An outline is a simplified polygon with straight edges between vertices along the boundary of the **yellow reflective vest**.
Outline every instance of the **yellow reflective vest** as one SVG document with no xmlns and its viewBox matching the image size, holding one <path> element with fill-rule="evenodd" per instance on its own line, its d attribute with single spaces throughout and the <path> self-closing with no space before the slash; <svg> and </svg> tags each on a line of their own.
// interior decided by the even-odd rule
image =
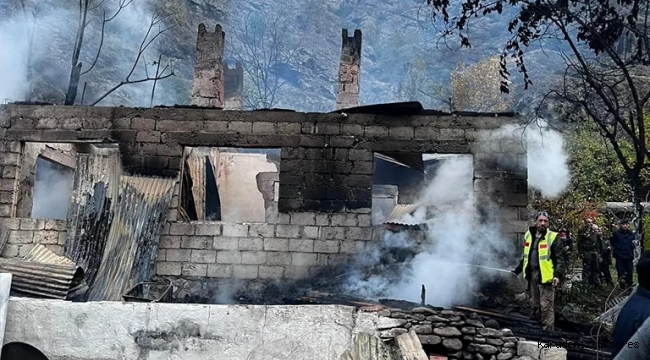
<svg viewBox="0 0 650 360">
<path fill-rule="evenodd" d="M 557 237 L 558 233 L 553 231 L 547 230 L 546 234 L 538 241 L 538 251 L 540 270 L 543 284 L 552 282 L 554 275 L 554 269 L 550 254 L 550 249 Z M 529 257 L 530 249 L 533 239 L 532 235 L 528 229 L 524 236 L 524 243 L 523 266 L 522 272 L 525 276 Z"/>
</svg>

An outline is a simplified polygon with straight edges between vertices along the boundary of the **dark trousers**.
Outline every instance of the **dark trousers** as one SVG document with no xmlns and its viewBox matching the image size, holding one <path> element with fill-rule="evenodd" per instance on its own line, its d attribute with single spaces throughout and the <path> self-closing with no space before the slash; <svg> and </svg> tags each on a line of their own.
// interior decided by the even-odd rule
<svg viewBox="0 0 650 360">
<path fill-rule="evenodd" d="M 623 284 L 627 287 L 632 285 L 633 279 L 633 274 L 634 268 L 632 259 L 616 259 L 616 270 L 618 275 L 619 283 Z"/>
<path fill-rule="evenodd" d="M 598 253 L 593 251 L 585 253 L 583 260 L 583 282 L 591 285 L 595 285 L 599 284 L 599 278 L 600 272 L 598 258 Z"/>
<path fill-rule="evenodd" d="M 600 268 L 601 272 L 601 280 L 606 283 L 611 285 L 613 282 L 610 270 L 611 263 L 611 259 L 604 258 L 601 264 Z"/>
</svg>

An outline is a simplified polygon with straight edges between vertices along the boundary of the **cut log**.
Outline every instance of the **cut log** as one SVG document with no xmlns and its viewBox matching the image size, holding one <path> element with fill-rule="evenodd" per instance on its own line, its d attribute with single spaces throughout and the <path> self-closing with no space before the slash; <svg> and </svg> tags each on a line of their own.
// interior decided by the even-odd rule
<svg viewBox="0 0 650 360">
<path fill-rule="evenodd" d="M 402 334 L 398 335 L 395 340 L 399 351 L 400 351 L 403 360 L 429 360 L 429 358 L 424 350 L 423 351 L 422 345 L 417 335 L 412 328 L 409 332 Z"/>
</svg>

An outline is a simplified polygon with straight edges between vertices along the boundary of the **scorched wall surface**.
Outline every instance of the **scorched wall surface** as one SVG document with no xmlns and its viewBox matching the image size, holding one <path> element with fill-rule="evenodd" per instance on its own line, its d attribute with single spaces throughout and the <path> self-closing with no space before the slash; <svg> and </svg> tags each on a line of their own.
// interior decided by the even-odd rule
<svg viewBox="0 0 650 360">
<path fill-rule="evenodd" d="M 101 142 L 118 143 L 125 171 L 132 174 L 173 178 L 177 181 L 156 261 L 156 273 L 162 276 L 261 279 L 276 278 L 301 278 L 323 266 L 337 263 L 379 239 L 379 231 L 371 226 L 373 152 L 474 154 L 474 192 L 481 198 L 488 198 L 500 204 L 501 229 L 514 240 L 526 230 L 526 173 L 503 170 L 500 159 L 526 159 L 523 152 L 504 152 L 504 144 L 476 145 L 481 133 L 518 120 L 513 117 L 477 117 L 420 115 L 410 116 L 392 116 L 357 114 L 317 114 L 286 111 L 259 111 L 249 112 L 194 108 L 159 108 L 151 109 L 61 106 L 7 105 L 0 107 L 0 133 L 1 143 L 0 215 L 3 225 L 13 230 L 2 256 L 24 255 L 38 242 L 61 254 L 65 240 L 65 220 L 16 219 L 22 150 L 25 142 L 45 142 L 64 143 Z M 183 148 L 191 146 L 281 148 L 278 212 L 276 220 L 263 223 L 179 222 L 179 177 Z"/>
<path fill-rule="evenodd" d="M 375 333 L 376 317 L 369 314 L 357 314 L 353 307 L 332 305 L 326 306 L 248 306 L 156 304 L 105 302 L 73 303 L 61 301 L 12 298 L 9 303 L 4 342 L 24 342 L 36 347 L 53 360 L 73 359 L 77 360 L 166 359 L 200 360 L 207 359 L 255 360 L 268 359 L 295 359 L 338 360 L 351 343 L 354 334 L 360 331 Z"/>
</svg>

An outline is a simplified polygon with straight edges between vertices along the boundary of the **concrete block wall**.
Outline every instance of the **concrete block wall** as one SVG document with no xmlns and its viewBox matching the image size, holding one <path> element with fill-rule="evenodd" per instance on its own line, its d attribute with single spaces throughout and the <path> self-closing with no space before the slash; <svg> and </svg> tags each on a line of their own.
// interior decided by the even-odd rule
<svg viewBox="0 0 650 360">
<path fill-rule="evenodd" d="M 2 218 L 0 221 L 0 226 L 11 230 L 10 236 L 0 256 L 5 257 L 22 257 L 27 255 L 36 244 L 41 244 L 58 255 L 63 255 L 63 248 L 66 238 L 66 220 L 19 218 Z"/>
<path fill-rule="evenodd" d="M 480 144 L 480 133 L 508 123 L 517 123 L 517 118 L 486 116 L 448 116 L 432 115 L 396 116 L 357 114 L 311 114 L 277 111 L 261 111 L 249 112 L 199 108 L 157 108 L 153 109 L 0 105 L 1 170 L 0 189 L 0 217 L 14 221 L 12 231 L 19 232 L 22 219 L 15 219 L 17 196 L 17 176 L 21 163 L 21 142 L 119 142 L 124 170 L 132 174 L 178 178 L 183 148 L 187 146 L 281 148 L 280 189 L 277 218 L 267 223 L 239 224 L 217 222 L 203 223 L 182 223 L 177 212 L 180 189 L 177 185 L 160 246 L 157 262 L 157 273 L 162 276 L 230 278 L 302 278 L 323 266 L 337 263 L 379 238 L 379 231 L 371 227 L 373 152 L 474 154 L 475 178 L 475 195 L 498 201 L 502 206 L 500 218 L 508 236 L 514 238 L 525 231 L 526 175 L 507 168 L 513 158 L 523 157 L 503 147 Z"/>
<path fill-rule="evenodd" d="M 171 223 L 167 226 L 161 239 L 157 265 L 157 274 L 163 276 L 257 279 L 287 278 L 292 279 L 302 278 L 314 273 L 325 266 L 338 264 L 348 256 L 367 248 L 373 239 L 373 230 L 370 225 L 370 214 L 318 214 L 306 213 L 279 214 L 277 224 L 249 223 Z M 375 237 L 379 234 L 379 230 L 374 230 Z"/>
</svg>

